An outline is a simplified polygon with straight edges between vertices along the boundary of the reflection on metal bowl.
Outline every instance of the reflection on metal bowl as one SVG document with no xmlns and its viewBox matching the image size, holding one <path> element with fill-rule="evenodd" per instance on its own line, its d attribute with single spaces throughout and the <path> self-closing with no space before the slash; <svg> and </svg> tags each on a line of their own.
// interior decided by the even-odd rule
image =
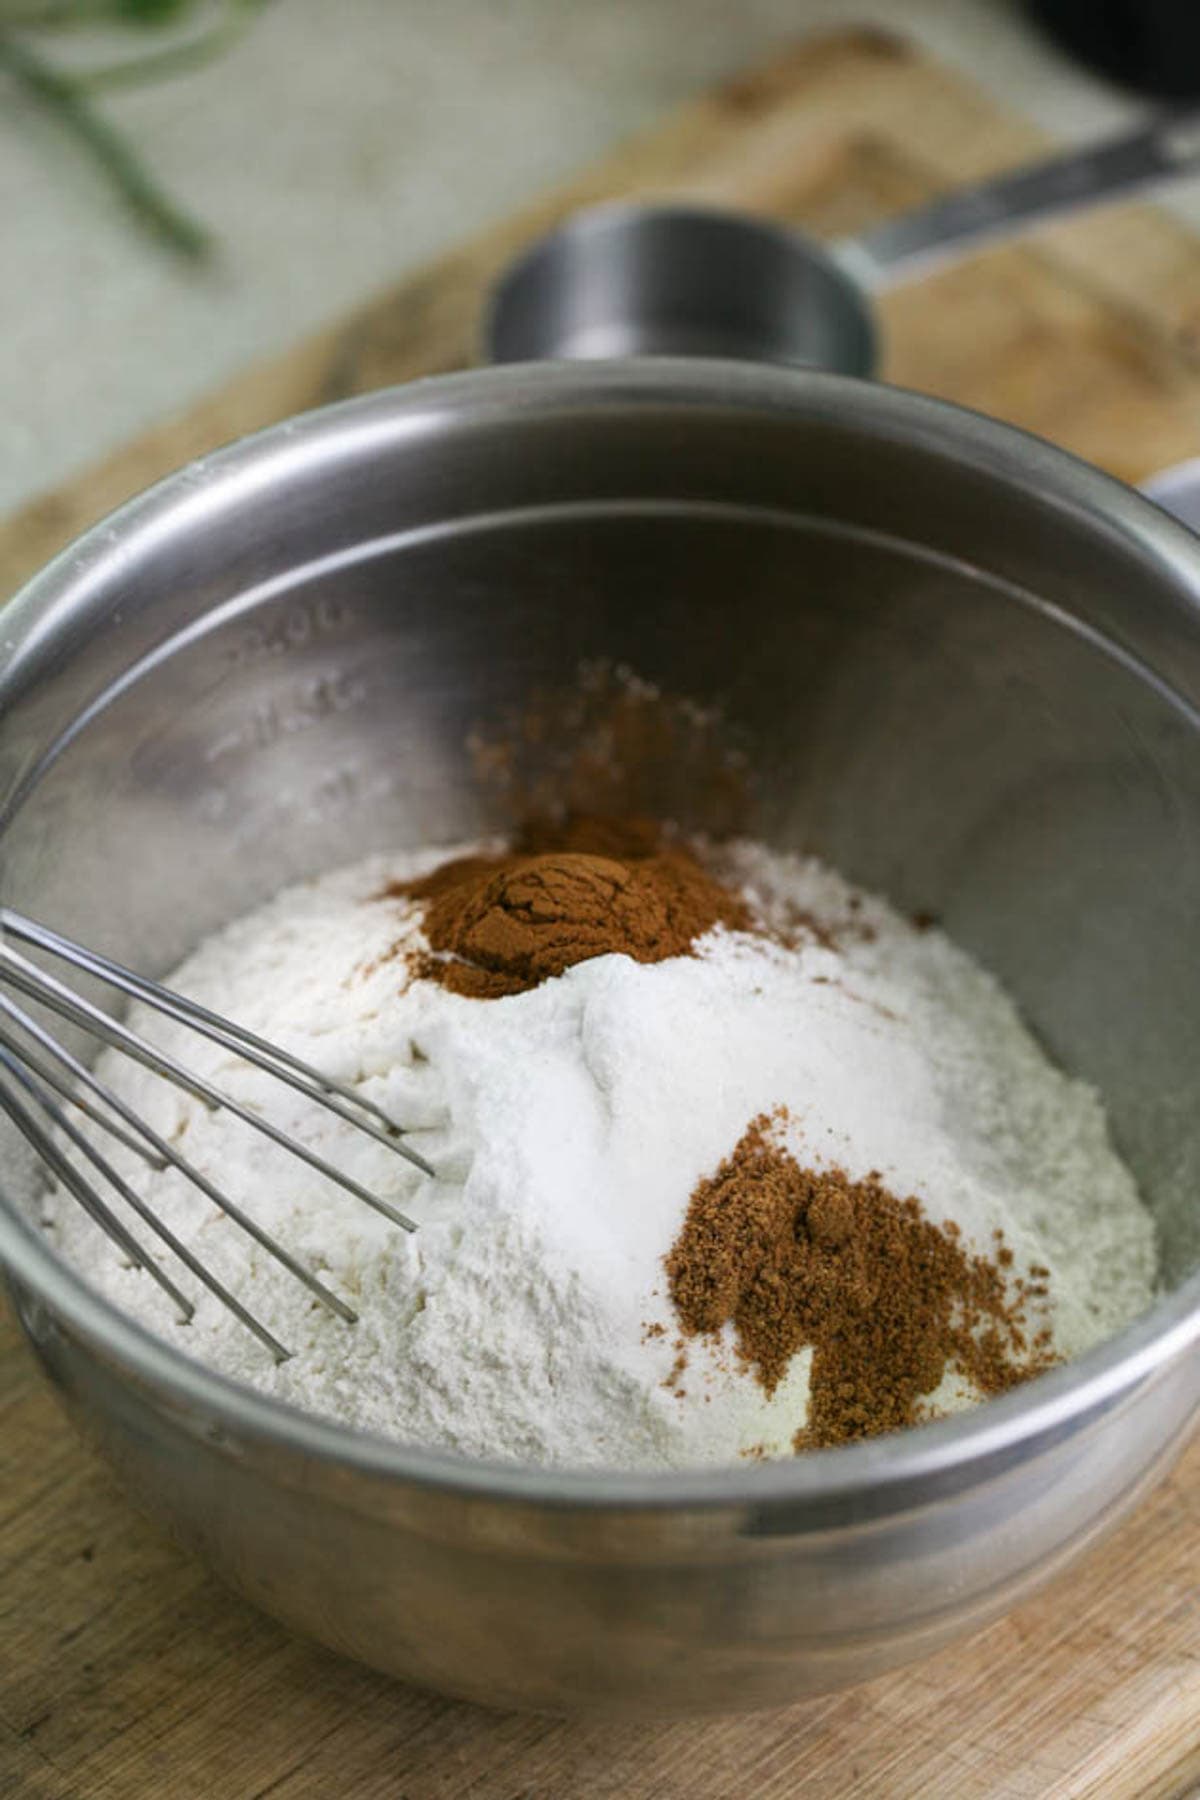
<svg viewBox="0 0 1200 1800">
<path fill-rule="evenodd" d="M 30 1340 L 70 1408 L 138 1496 L 257 1602 L 299 1628 L 381 1668 L 498 1705 L 646 1713 L 750 1709 L 867 1677 L 987 1622 L 1120 1519 L 1180 1447 L 1200 1398 L 1200 544 L 1136 494 L 1021 433 L 921 397 L 840 378 L 699 361 L 492 370 L 385 393 L 289 423 L 188 469 L 97 528 L 36 579 L 7 612 L 0 661 L 0 776 L 5 900 L 155 974 L 213 926 L 292 878 L 376 847 L 463 838 L 493 824 L 465 740 L 532 692 L 570 687 L 582 661 L 603 656 L 724 712 L 761 773 L 751 827 L 770 843 L 809 847 L 904 907 L 930 909 L 1004 980 L 1053 1054 L 1097 1085 L 1160 1228 L 1165 1293 L 1144 1319 L 1081 1360 L 956 1420 L 784 1463 L 659 1477 L 486 1466 L 364 1436 L 288 1410 L 194 1365 L 100 1300 L 29 1219 L 32 1171 L 6 1140 L 0 1247 Z M 687 770 L 663 770 L 686 813 Z"/>
</svg>

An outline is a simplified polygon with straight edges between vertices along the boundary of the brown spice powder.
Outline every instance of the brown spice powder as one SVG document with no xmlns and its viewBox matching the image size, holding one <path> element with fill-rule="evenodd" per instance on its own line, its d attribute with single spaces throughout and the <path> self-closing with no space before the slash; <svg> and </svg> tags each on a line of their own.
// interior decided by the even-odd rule
<svg viewBox="0 0 1200 1800">
<path fill-rule="evenodd" d="M 535 690 L 514 708 L 479 725 L 468 740 L 477 778 L 515 826 L 533 815 L 561 811 L 624 818 L 641 815 L 673 819 L 717 839 L 754 832 L 754 786 L 745 745 L 717 708 L 659 688 L 623 665 L 592 659 L 579 664 L 566 684 Z"/>
<path fill-rule="evenodd" d="M 774 1138 L 781 1116 L 762 1115 L 753 1121 L 729 1158 L 693 1192 L 681 1231 L 666 1261 L 670 1295 L 685 1333 L 712 1334 L 732 1322 L 740 1352 L 771 1394 L 799 1348 L 813 1347 L 808 1420 L 795 1439 L 796 1450 L 828 1447 L 919 1423 L 921 1398 L 935 1390 L 948 1368 L 956 1368 L 982 1395 L 993 1395 L 1031 1377 L 1053 1363 L 1044 1334 L 1028 1344 L 1023 1293 L 1010 1294 L 998 1261 L 965 1250 L 959 1231 L 930 1222 L 917 1199 L 894 1197 L 875 1174 L 855 1183 L 840 1170 L 805 1169 Z"/>
<path fill-rule="evenodd" d="M 663 844 L 657 827 L 650 821 L 572 818 L 561 824 L 541 823 L 527 828 L 512 853 L 456 859 L 414 882 L 392 885 L 388 893 L 424 902 L 423 926 L 433 953 L 420 960 L 415 971 L 455 992 L 484 1000 L 524 991 L 584 960 L 618 951 L 646 964 L 689 953 L 695 940 L 717 924 L 744 930 L 753 922 L 744 900 L 712 878 L 688 850 Z"/>
</svg>

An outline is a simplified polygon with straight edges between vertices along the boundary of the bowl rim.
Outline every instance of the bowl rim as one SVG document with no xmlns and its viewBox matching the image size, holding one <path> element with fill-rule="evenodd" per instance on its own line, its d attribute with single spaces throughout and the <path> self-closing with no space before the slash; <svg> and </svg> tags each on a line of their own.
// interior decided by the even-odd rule
<svg viewBox="0 0 1200 1800">
<path fill-rule="evenodd" d="M 389 1481 L 507 1502 L 573 1509 L 785 1509 L 796 1523 L 845 1498 L 894 1509 L 984 1475 L 985 1469 L 1040 1440 L 1052 1441 L 1111 1408 L 1200 1345 L 1200 1269 L 1118 1333 L 1079 1357 L 967 1413 L 896 1434 L 774 1463 L 669 1471 L 545 1467 L 462 1457 L 330 1420 L 250 1388 L 198 1362 L 124 1313 L 63 1259 L 0 1187 L 0 1272 L 105 1357 L 117 1360 L 160 1395 L 242 1438 Z M 697 359 L 645 358 L 612 362 L 519 364 L 431 378 L 315 409 L 235 442 L 178 470 L 95 524 L 29 581 L 6 607 L 0 674 L 24 639 L 75 591 L 92 587 L 134 534 L 159 531 L 168 519 L 251 470 L 285 481 L 292 458 L 344 436 L 409 436 L 439 409 L 473 416 L 517 403 L 546 405 L 727 404 L 831 420 L 849 411 L 887 437 L 895 434 L 994 476 L 1020 474 L 1070 509 L 1114 529 L 1168 576 L 1200 625 L 1200 540 L 1127 485 L 1035 436 L 949 402 L 846 376 Z"/>
</svg>

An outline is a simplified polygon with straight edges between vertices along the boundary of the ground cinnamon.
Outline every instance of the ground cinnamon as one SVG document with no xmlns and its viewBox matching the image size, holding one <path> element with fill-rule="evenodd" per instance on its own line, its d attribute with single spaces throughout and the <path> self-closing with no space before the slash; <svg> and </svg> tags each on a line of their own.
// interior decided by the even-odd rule
<svg viewBox="0 0 1200 1800">
<path fill-rule="evenodd" d="M 388 892 L 424 902 L 423 927 L 432 952 L 420 960 L 415 971 L 464 996 L 491 998 L 524 991 L 582 961 L 617 951 L 645 964 L 688 953 L 696 939 L 717 924 L 746 929 L 753 922 L 745 901 L 711 877 L 689 850 L 663 843 L 658 828 L 650 821 L 573 818 L 561 823 L 542 822 L 527 828 L 511 853 L 451 860 L 420 880 L 393 886 Z"/>
<path fill-rule="evenodd" d="M 983 1395 L 993 1395 L 1037 1373 L 1052 1361 L 1044 1332 L 1030 1344 L 1025 1312 L 1028 1289 L 1006 1281 L 999 1256 L 987 1257 L 966 1250 L 956 1227 L 933 1224 L 914 1197 L 896 1198 L 875 1174 L 855 1183 L 840 1170 L 805 1169 L 777 1139 L 783 1117 L 754 1119 L 729 1158 L 693 1192 L 681 1231 L 666 1261 L 670 1294 L 685 1334 L 713 1334 L 732 1323 L 738 1348 L 769 1393 L 775 1390 L 796 1351 L 813 1347 L 808 1419 L 795 1438 L 796 1450 L 831 1446 L 917 1424 L 922 1403 L 950 1368 L 958 1370 Z"/>
</svg>

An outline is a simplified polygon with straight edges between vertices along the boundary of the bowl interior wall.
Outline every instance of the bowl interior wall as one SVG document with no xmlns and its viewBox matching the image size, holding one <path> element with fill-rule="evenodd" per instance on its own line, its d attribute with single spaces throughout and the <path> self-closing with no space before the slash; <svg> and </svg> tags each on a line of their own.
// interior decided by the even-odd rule
<svg viewBox="0 0 1200 1800">
<path fill-rule="evenodd" d="M 938 466 L 891 443 L 873 446 L 874 475 L 833 427 L 786 446 L 769 435 L 749 468 L 725 422 L 723 455 L 666 427 L 603 437 L 587 459 L 551 433 L 522 475 L 524 502 L 481 505 L 476 488 L 498 445 L 460 444 L 457 461 L 429 455 L 406 486 L 399 450 L 363 475 L 365 451 L 277 494 L 218 496 L 201 518 L 173 517 L 115 573 L 106 570 L 86 619 L 65 630 L 49 619 L 8 674 L 12 700 L 0 729 L 0 767 L 12 804 L 2 846 L 5 899 L 149 972 L 162 972 L 212 927 L 293 880 L 377 848 L 459 840 L 506 824 L 512 797 L 480 775 L 478 739 L 504 737 L 540 693 L 549 725 L 520 751 L 527 769 L 569 753 L 580 721 L 554 699 L 578 691 L 581 668 L 620 667 L 720 717 L 666 737 L 637 771 L 636 803 L 701 829 L 728 824 L 728 793 L 710 779 L 715 750 L 743 757 L 751 775 L 741 822 L 777 846 L 817 853 L 904 908 L 932 912 L 1005 983 L 1052 1054 L 1102 1089 L 1115 1131 L 1159 1219 L 1166 1279 L 1173 1286 L 1200 1263 L 1200 986 L 1185 973 L 1200 966 L 1200 757 L 1194 720 L 1162 688 L 1067 614 L 1137 603 L 1137 574 L 1037 498 L 990 493 L 979 472 Z M 12 1179 L 28 1165 L 5 1139 Z"/>
<path fill-rule="evenodd" d="M 781 848 L 815 852 L 909 910 L 934 913 L 1005 982 L 1054 1057 L 1102 1087 L 1118 1140 L 1158 1213 L 1168 1282 L 1177 1283 L 1200 1259 L 1200 998 L 1179 972 L 1200 966 L 1200 787 L 1195 732 L 1184 715 L 1139 674 L 991 572 L 845 523 L 690 501 L 678 505 L 551 509 L 486 517 L 454 533 L 357 546 L 322 566 L 275 573 L 265 594 L 217 588 L 159 643 L 138 679 L 112 692 L 35 780 L 5 835 L 4 882 L 8 900 L 147 970 L 162 972 L 204 932 L 289 881 L 376 848 L 457 840 L 506 825 L 512 796 L 479 772 L 479 738 L 505 738 L 540 692 L 543 741 L 520 748 L 525 767 L 569 762 L 580 719 L 557 701 L 579 690 L 579 671 L 617 666 L 715 713 L 690 732 L 667 734 L 636 772 L 635 802 L 701 829 L 729 823 L 729 796 L 708 778 L 726 751 L 750 769 L 742 823 Z M 5 749 L 18 758 L 45 728 L 46 694 L 5 726 Z"/>
</svg>

